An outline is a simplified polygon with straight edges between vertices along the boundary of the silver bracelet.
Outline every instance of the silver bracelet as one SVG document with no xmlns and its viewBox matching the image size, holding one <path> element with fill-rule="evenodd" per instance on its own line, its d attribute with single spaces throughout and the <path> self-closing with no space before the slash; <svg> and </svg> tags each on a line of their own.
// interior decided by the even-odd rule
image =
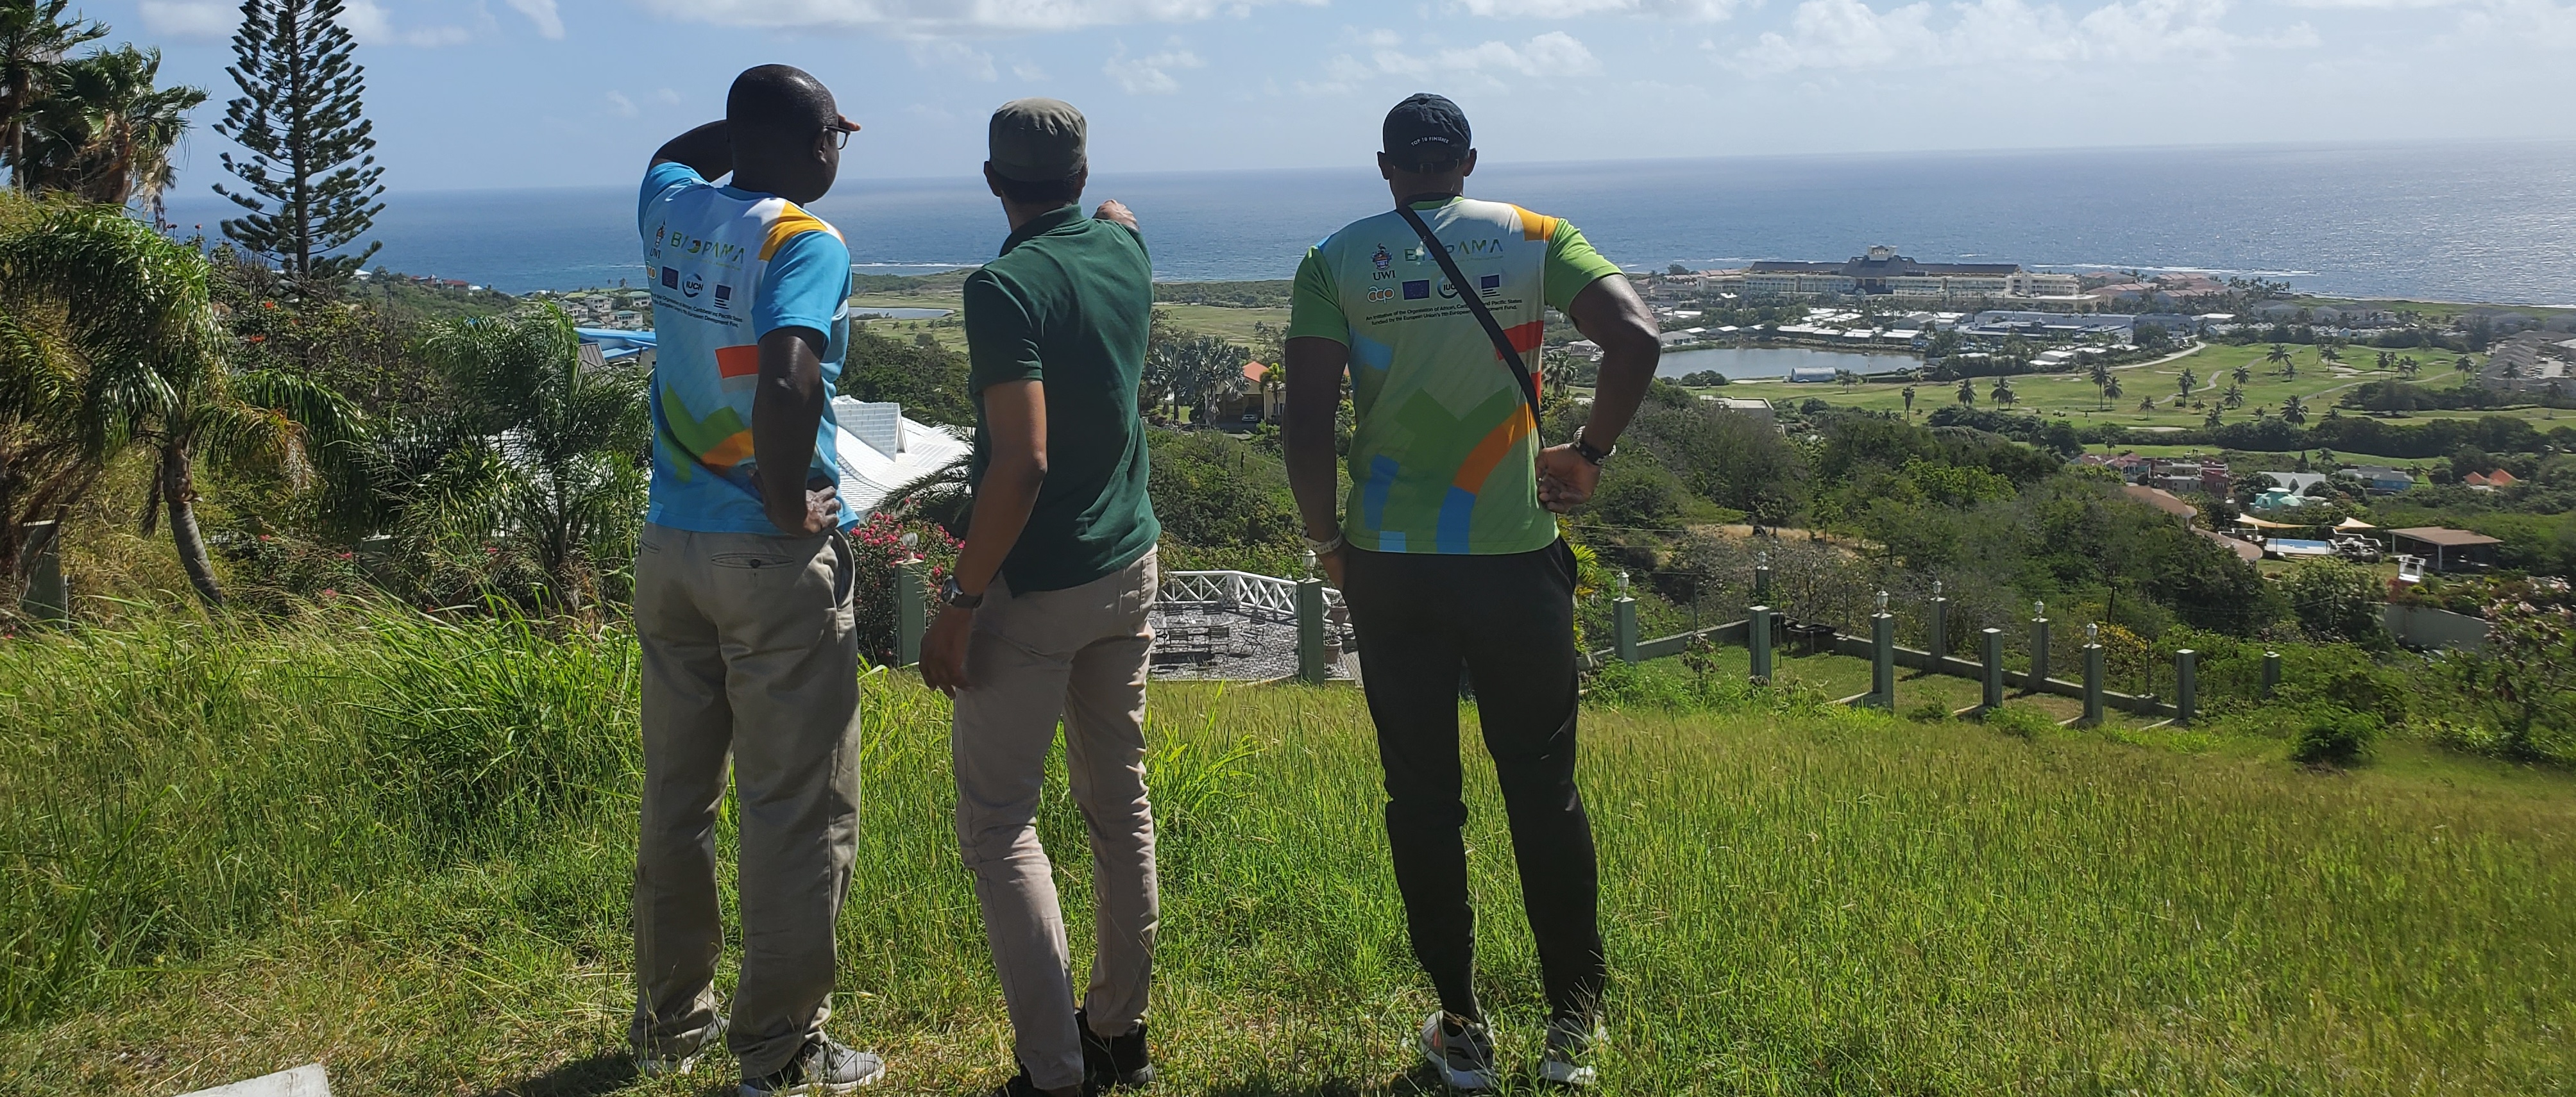
<svg viewBox="0 0 2576 1097">
<path fill-rule="evenodd" d="M 1338 529 L 1334 536 L 1327 540 L 1320 540 L 1300 534 L 1308 550 L 1319 557 L 1328 555 L 1344 547 L 1346 543 L 1346 537 Z"/>
</svg>

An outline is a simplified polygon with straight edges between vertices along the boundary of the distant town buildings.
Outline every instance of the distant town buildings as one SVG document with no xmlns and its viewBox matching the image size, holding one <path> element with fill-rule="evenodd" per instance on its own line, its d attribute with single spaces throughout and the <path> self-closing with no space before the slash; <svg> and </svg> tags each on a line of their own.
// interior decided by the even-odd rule
<svg viewBox="0 0 2576 1097">
<path fill-rule="evenodd" d="M 2568 338 L 2565 332 L 2524 331 L 2492 347 L 2489 358 L 2474 380 L 2477 385 L 2497 392 L 2576 394 L 2576 338 Z"/>
<path fill-rule="evenodd" d="M 1743 292 L 1774 295 L 1887 295 L 1915 300 L 1948 301 L 2011 297 L 2036 298 L 2075 298 L 2080 284 L 2074 275 L 2033 272 L 2012 263 L 1922 263 L 1881 244 L 1839 263 L 1766 260 L 1753 263 L 1739 274 Z"/>
</svg>

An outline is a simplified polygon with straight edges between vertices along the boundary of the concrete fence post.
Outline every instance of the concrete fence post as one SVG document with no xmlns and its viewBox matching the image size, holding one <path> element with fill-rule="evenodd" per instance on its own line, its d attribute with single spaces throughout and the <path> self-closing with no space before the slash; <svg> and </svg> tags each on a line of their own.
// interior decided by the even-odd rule
<svg viewBox="0 0 2576 1097">
<path fill-rule="evenodd" d="M 1999 628 L 1982 629 L 1982 670 L 1983 686 L 1981 709 L 1993 710 L 2001 707 L 2004 699 L 2003 636 Z"/>
<path fill-rule="evenodd" d="M 1927 669 L 1937 671 L 1949 652 L 1947 634 L 1950 599 L 1937 593 L 1929 602 L 1929 616 L 1926 646 L 1930 659 Z"/>
<path fill-rule="evenodd" d="M 2197 695 L 2196 680 L 2197 652 L 2191 649 L 2180 649 L 2175 654 L 2177 723 L 2188 726 L 2197 716 Z"/>
<path fill-rule="evenodd" d="M 929 594 L 925 569 L 919 561 L 898 564 L 896 579 L 896 665 L 901 666 L 915 666 L 920 662 L 921 648 L 928 621 Z"/>
<path fill-rule="evenodd" d="M 1628 575 L 1622 571 L 1618 575 L 1618 593 L 1614 603 L 1614 642 L 1616 659 L 1628 663 L 1637 663 L 1638 631 L 1636 602 L 1628 593 Z"/>
<path fill-rule="evenodd" d="M 2035 603 L 2035 615 L 2031 622 L 2029 668 L 2024 684 L 2026 692 L 2041 692 L 2043 682 L 2050 676 L 2050 621 L 2044 615 L 2044 603 Z"/>
<path fill-rule="evenodd" d="M 20 557 L 21 573 L 27 582 L 19 607 L 24 615 L 41 622 L 59 624 L 69 620 L 69 592 L 60 565 L 60 521 L 49 520 L 25 524 L 26 538 L 22 545 Z"/>
<path fill-rule="evenodd" d="M 2104 691 L 2105 649 L 2096 641 L 2084 646 L 2083 718 L 2082 723 L 2087 726 L 2096 726 L 2103 722 L 2105 715 Z"/>
<path fill-rule="evenodd" d="M 2262 667 L 2261 688 L 2263 696 L 2270 697 L 2274 694 L 2281 680 L 2281 655 L 2276 651 L 2267 651 L 2263 658 Z"/>
<path fill-rule="evenodd" d="M 1300 681 L 1319 685 L 1329 678 L 1329 669 L 1325 655 L 1325 639 L 1328 627 L 1324 594 L 1324 583 L 1321 579 L 1310 577 L 1298 582 L 1295 591 L 1297 619 L 1297 675 Z"/>
<path fill-rule="evenodd" d="M 1772 647 L 1773 611 L 1767 605 L 1756 605 L 1749 608 L 1748 627 L 1748 642 L 1750 654 L 1750 678 L 1757 683 L 1767 683 L 1772 675 L 1773 653 Z"/>
<path fill-rule="evenodd" d="M 1881 708 L 1893 710 L 1895 706 L 1895 669 L 1894 616 L 1884 610 L 1885 593 L 1881 592 L 1881 610 L 1873 616 L 1873 648 L 1872 703 Z"/>
</svg>

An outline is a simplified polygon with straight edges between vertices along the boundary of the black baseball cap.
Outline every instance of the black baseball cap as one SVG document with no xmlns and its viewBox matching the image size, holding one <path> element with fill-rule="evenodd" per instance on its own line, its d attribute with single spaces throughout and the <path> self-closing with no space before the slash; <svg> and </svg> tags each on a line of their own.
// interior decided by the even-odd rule
<svg viewBox="0 0 2576 1097">
<path fill-rule="evenodd" d="M 1463 159 L 1471 145 L 1471 130 L 1462 110 L 1451 100 L 1435 94 L 1417 93 L 1400 102 L 1387 114 L 1383 127 L 1383 150 L 1400 163 L 1410 166 Z"/>
</svg>

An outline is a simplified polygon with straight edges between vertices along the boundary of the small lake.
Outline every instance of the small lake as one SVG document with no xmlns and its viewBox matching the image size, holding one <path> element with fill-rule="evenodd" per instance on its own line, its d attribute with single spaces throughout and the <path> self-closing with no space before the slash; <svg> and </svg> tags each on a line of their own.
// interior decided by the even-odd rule
<svg viewBox="0 0 2576 1097">
<path fill-rule="evenodd" d="M 1667 352 L 1660 358 L 1657 376 L 1671 378 L 1712 369 L 1731 380 L 1777 379 L 1788 376 L 1792 368 L 1844 369 L 1863 374 L 1894 372 L 1915 368 L 1922 363 L 1915 355 L 1899 353 L 1868 354 L 1800 347 L 1722 347 Z"/>
<path fill-rule="evenodd" d="M 888 307 L 864 306 L 852 308 L 849 315 L 854 319 L 876 318 L 902 320 L 937 319 L 951 315 L 951 310 L 942 308 L 910 307 Z"/>
</svg>

